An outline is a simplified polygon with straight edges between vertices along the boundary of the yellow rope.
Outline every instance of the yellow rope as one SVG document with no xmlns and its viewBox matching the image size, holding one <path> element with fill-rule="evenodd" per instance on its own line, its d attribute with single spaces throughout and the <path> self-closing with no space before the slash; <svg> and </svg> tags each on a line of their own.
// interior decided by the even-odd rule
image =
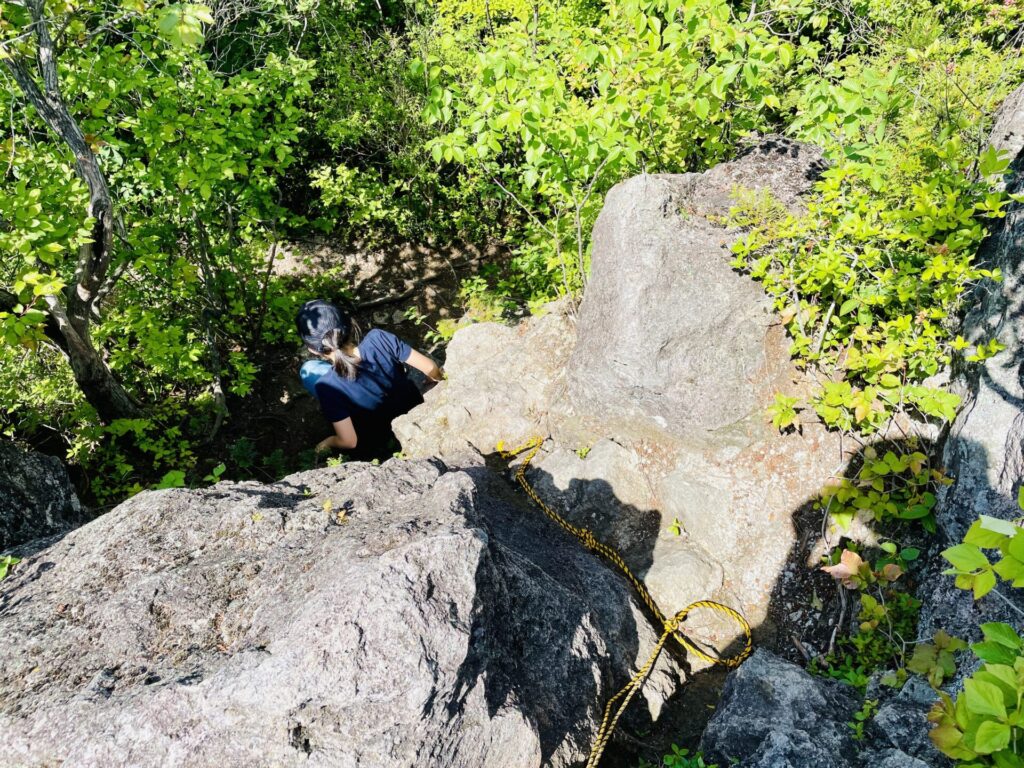
<svg viewBox="0 0 1024 768">
<path fill-rule="evenodd" d="M 616 550 L 596 539 L 591 530 L 573 525 L 544 502 L 526 479 L 526 472 L 543 444 L 543 438 L 534 438 L 513 449 L 505 450 L 503 442 L 498 442 L 497 449 L 503 458 L 510 459 L 522 453 L 528 453 L 516 470 L 515 479 L 527 494 L 546 516 L 580 541 L 586 548 L 599 554 L 612 564 L 629 580 L 644 603 L 663 627 L 663 631 L 649 658 L 633 676 L 629 683 L 607 702 L 600 728 L 593 744 L 586 768 L 596 768 L 607 744 L 621 716 L 632 699 L 640 690 L 656 663 L 669 637 L 673 637 L 686 651 L 709 663 L 737 667 L 752 651 L 752 637 L 749 625 L 739 612 L 718 602 L 707 600 L 694 602 L 670 618 L 666 618 L 653 599 L 643 582 L 635 576 Z M 707 653 L 688 640 L 679 628 L 691 610 L 705 608 L 725 614 L 737 622 L 743 632 L 745 640 L 744 648 L 735 656 L 724 658 Z"/>
</svg>

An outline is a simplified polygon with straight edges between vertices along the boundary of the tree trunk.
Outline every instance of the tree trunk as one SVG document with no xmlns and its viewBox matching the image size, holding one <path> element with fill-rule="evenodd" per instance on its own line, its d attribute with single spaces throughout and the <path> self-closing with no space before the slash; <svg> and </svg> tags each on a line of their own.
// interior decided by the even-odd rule
<svg viewBox="0 0 1024 768">
<path fill-rule="evenodd" d="M 96 411 L 100 419 L 107 423 L 119 418 L 134 418 L 141 415 L 140 409 L 113 374 L 92 343 L 90 337 L 80 335 L 55 297 L 44 297 L 50 309 L 50 320 L 45 331 L 66 356 L 77 384 L 88 402 Z"/>
<path fill-rule="evenodd" d="M 74 276 L 63 297 L 43 296 L 50 313 L 46 333 L 66 355 L 78 384 L 86 398 L 104 421 L 140 416 L 140 410 L 114 376 L 92 343 L 90 329 L 93 315 L 98 311 L 97 302 L 111 288 L 109 274 L 113 255 L 113 237 L 116 224 L 112 200 L 104 174 L 78 123 L 68 109 L 61 91 L 54 46 L 44 12 L 44 0 L 28 0 L 25 4 L 31 14 L 36 45 L 34 68 L 41 78 L 42 88 L 24 61 L 12 52 L 0 47 L 5 65 L 19 86 L 25 98 L 36 110 L 46 125 L 73 152 L 77 172 L 89 188 L 88 216 L 93 219 L 92 242 L 83 246 L 78 256 Z M 0 292 L 0 305 L 10 304 L 11 293 Z"/>
</svg>

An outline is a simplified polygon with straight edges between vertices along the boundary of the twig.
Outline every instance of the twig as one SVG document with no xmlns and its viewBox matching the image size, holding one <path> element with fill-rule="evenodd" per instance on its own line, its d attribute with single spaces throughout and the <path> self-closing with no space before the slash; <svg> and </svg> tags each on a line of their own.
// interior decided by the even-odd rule
<svg viewBox="0 0 1024 768">
<path fill-rule="evenodd" d="M 807 662 L 811 662 L 811 657 L 809 653 L 798 637 L 795 635 L 790 635 L 791 641 L 796 648 L 801 654 Z"/>
<path fill-rule="evenodd" d="M 1010 600 L 1006 597 L 997 589 L 993 588 L 990 593 L 997 596 L 1010 607 L 1015 611 L 1022 616 L 1024 616 L 1024 611 L 1016 605 Z"/>
</svg>

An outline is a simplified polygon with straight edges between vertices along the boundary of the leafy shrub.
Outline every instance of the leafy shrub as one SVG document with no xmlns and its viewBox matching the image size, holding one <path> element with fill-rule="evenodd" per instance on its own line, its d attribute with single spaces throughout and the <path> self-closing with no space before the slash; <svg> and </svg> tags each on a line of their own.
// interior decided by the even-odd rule
<svg viewBox="0 0 1024 768">
<path fill-rule="evenodd" d="M 998 768 L 1019 768 L 1024 765 L 1024 733 L 1020 724 L 1024 721 L 1024 643 L 1013 628 L 1004 623 L 989 623 L 981 626 L 986 641 L 970 646 L 976 657 L 984 662 L 980 669 L 964 682 L 964 691 L 954 699 L 940 690 L 940 699 L 929 714 L 929 721 L 937 725 L 929 734 L 932 741 L 941 752 L 957 760 L 961 768 L 982 768 L 989 765 Z"/>
<path fill-rule="evenodd" d="M 1014 523 L 984 515 L 973 523 L 965 535 L 962 543 L 943 551 L 942 556 L 953 566 L 944 573 L 956 576 L 956 587 L 972 591 L 976 600 L 988 594 L 997 585 L 997 576 L 1017 588 L 1024 587 L 1024 529 Z M 983 550 L 997 550 L 1000 558 L 993 564 Z M 1024 506 L 1024 489 L 1021 490 L 1019 501 Z"/>
<path fill-rule="evenodd" d="M 493 195 L 505 195 L 520 218 L 521 230 L 508 233 L 523 248 L 521 267 L 542 272 L 539 288 L 546 296 L 577 292 L 584 282 L 588 264 L 589 232 L 608 187 L 640 169 L 674 171 L 698 168 L 730 154 L 736 136 L 768 125 L 767 114 L 780 103 L 773 89 L 792 57 L 792 47 L 769 34 L 763 25 L 745 21 L 721 0 L 684 3 L 680 0 L 631 0 L 610 6 L 592 26 L 581 26 L 555 4 L 539 3 L 538 18 L 510 20 L 487 35 L 479 55 L 468 60 L 447 56 L 449 50 L 468 47 L 465 37 L 450 32 L 417 68 L 428 78 L 430 93 L 424 118 L 442 127 L 443 134 L 431 142 L 431 152 L 438 165 L 454 164 L 487 183 Z"/>
<path fill-rule="evenodd" d="M 934 492 L 937 485 L 951 482 L 941 470 L 932 466 L 932 461 L 923 451 L 897 447 L 889 449 L 866 446 L 861 453 L 861 464 L 850 477 L 833 479 L 824 487 L 815 508 L 825 510 L 841 528 L 848 528 L 856 516 L 871 522 L 919 521 L 926 530 L 935 532 L 934 510 L 936 499 Z"/>
<path fill-rule="evenodd" d="M 970 182 L 961 163 L 959 141 L 951 139 L 936 154 L 937 165 L 929 179 L 906 190 L 885 185 L 863 172 L 862 164 L 842 161 L 825 172 L 807 215 L 766 218 L 764 213 L 741 207 L 733 212 L 734 223 L 759 222 L 734 248 L 734 265 L 760 281 L 771 296 L 793 340 L 791 350 L 798 362 L 836 372 L 837 380 L 825 382 L 811 404 L 822 421 L 832 428 L 870 433 L 883 428 L 894 414 L 907 409 L 925 417 L 950 421 L 960 400 L 953 394 L 919 384 L 949 362 L 958 341 L 954 323 L 966 290 L 994 272 L 972 266 L 974 254 L 986 231 L 976 215 L 1001 215 L 1009 199 L 997 191 L 997 181 L 1007 163 L 990 152 L 981 159 L 986 181 Z M 777 401 L 773 418 L 780 427 L 794 423 L 795 402 Z M 978 360 L 988 354 L 987 347 L 974 351 Z M 871 174 L 883 172 L 881 165 L 872 167 Z"/>
</svg>

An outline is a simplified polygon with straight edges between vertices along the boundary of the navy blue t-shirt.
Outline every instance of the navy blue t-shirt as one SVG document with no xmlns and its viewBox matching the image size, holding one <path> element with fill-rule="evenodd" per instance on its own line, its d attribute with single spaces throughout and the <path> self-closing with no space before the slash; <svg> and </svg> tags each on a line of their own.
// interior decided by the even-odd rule
<svg viewBox="0 0 1024 768">
<path fill-rule="evenodd" d="M 422 402 L 422 396 L 407 375 L 403 363 L 407 361 L 412 351 L 410 346 L 393 334 L 379 329 L 372 329 L 358 345 L 360 357 L 356 378 L 350 381 L 332 369 L 316 382 L 315 389 L 324 416 L 332 423 L 352 417 L 360 449 L 372 449 L 387 442 L 391 438 L 390 421 Z"/>
</svg>

